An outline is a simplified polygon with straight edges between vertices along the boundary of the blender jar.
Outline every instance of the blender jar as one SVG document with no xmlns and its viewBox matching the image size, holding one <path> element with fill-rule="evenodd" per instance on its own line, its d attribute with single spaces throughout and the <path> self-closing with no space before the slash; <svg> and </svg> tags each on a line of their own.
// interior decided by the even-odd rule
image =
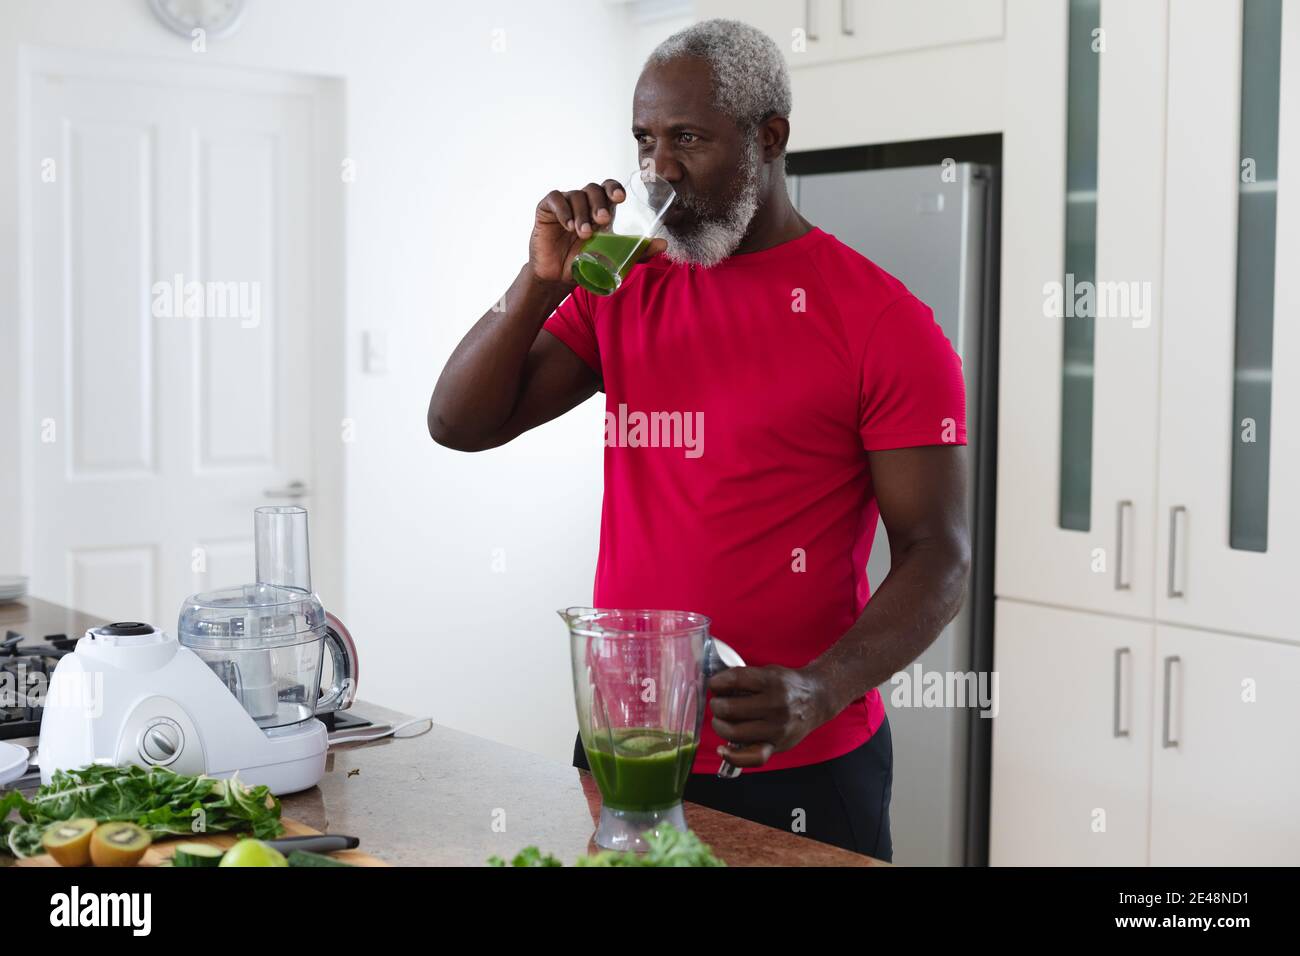
<svg viewBox="0 0 1300 956">
<path fill-rule="evenodd" d="M 576 707 L 581 738 L 592 774 L 602 795 L 601 817 L 595 840 L 598 846 L 620 850 L 646 850 L 643 834 L 667 822 L 683 832 L 687 829 L 681 798 L 693 764 L 704 713 L 709 617 L 692 612 L 661 610 L 616 610 L 572 608 L 559 612 L 569 626 Z"/>
</svg>

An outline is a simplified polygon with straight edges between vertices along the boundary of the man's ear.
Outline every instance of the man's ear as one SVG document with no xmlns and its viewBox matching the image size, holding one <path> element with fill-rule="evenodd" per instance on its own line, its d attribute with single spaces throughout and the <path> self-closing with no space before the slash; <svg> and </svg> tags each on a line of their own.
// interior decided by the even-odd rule
<svg viewBox="0 0 1300 956">
<path fill-rule="evenodd" d="M 762 153 L 764 161 L 769 162 L 774 161 L 779 158 L 785 153 L 789 137 L 790 127 L 788 117 L 774 116 L 766 120 L 760 128 L 760 134 L 762 138 Z"/>
</svg>

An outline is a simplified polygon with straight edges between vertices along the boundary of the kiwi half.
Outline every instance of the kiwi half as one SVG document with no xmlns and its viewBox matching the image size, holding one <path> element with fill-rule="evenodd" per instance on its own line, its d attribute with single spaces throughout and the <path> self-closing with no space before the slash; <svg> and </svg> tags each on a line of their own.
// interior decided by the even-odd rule
<svg viewBox="0 0 1300 956">
<path fill-rule="evenodd" d="M 90 840 L 90 855 L 96 867 L 119 867 L 136 865 L 151 845 L 150 834 L 137 825 L 126 821 L 116 821 L 98 825 Z"/>
<path fill-rule="evenodd" d="M 41 838 L 42 846 L 59 865 L 65 867 L 81 867 L 91 863 L 90 846 L 92 836 L 98 825 L 96 820 L 89 818 L 79 818 L 53 824 L 44 831 Z"/>
</svg>

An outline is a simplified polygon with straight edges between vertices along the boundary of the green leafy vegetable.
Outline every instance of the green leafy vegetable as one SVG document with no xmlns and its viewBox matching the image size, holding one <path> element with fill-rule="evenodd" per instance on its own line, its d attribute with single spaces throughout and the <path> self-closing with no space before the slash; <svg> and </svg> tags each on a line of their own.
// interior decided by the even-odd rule
<svg viewBox="0 0 1300 956">
<path fill-rule="evenodd" d="M 727 865 L 713 854 L 711 848 L 689 830 L 682 832 L 669 825 L 663 825 L 658 832 L 648 831 L 643 835 L 649 847 L 646 852 L 604 850 L 596 854 L 579 858 L 575 865 L 582 867 L 722 867 Z M 529 846 L 516 855 L 510 865 L 496 855 L 488 859 L 489 866 L 563 866 L 561 862 L 550 854 L 543 855 L 536 846 Z"/>
<path fill-rule="evenodd" d="M 50 783 L 39 788 L 29 800 L 16 790 L 0 795 L 0 849 L 21 858 L 41 852 L 40 837 L 44 829 L 53 823 L 76 818 L 93 818 L 99 822 L 132 821 L 155 836 L 238 831 L 247 831 L 259 839 L 271 839 L 281 834 L 280 804 L 266 786 L 246 787 L 235 778 L 229 780 L 178 774 L 165 768 L 118 767 L 91 765 L 74 771 L 56 771 Z M 16 810 L 23 822 L 6 819 Z"/>
<path fill-rule="evenodd" d="M 559 859 L 550 854 L 543 855 L 536 846 L 528 846 L 516 855 L 508 865 L 501 857 L 493 855 L 488 861 L 488 866 L 501 867 L 509 866 L 516 867 L 559 867 L 564 865 Z"/>
</svg>

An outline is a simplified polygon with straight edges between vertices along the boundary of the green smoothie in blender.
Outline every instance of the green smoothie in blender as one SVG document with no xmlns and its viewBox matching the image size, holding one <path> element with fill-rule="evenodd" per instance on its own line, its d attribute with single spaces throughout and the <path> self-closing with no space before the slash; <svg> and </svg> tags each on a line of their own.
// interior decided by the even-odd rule
<svg viewBox="0 0 1300 956">
<path fill-rule="evenodd" d="M 691 735 L 646 728 L 616 728 L 611 731 L 596 733 L 592 746 L 584 745 L 589 765 L 607 806 L 613 809 L 640 812 L 665 809 L 678 804 L 696 752 L 697 742 Z"/>
</svg>

